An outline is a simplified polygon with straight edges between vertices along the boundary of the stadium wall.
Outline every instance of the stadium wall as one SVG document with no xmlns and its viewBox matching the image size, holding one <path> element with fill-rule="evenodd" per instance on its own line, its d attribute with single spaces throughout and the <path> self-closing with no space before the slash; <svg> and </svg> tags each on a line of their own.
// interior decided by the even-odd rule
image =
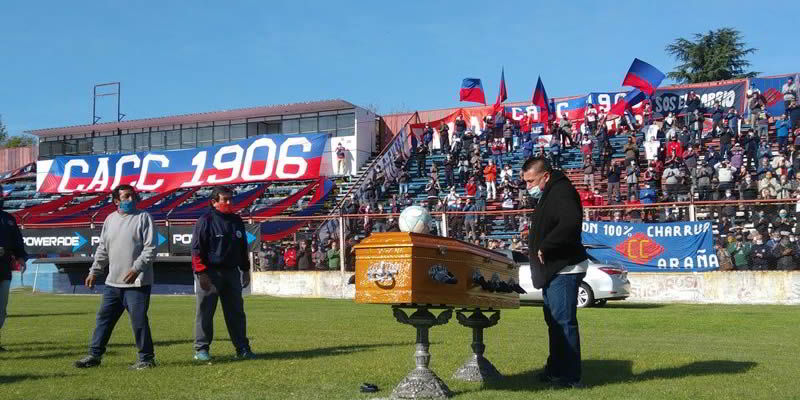
<svg viewBox="0 0 800 400">
<path fill-rule="evenodd" d="M 11 148 L 6 148 L 0 149 L 0 172 L 11 171 L 22 167 L 30 163 L 37 161 L 38 155 L 38 146 L 29 146 L 31 147 Z"/>
<path fill-rule="evenodd" d="M 800 271 L 717 271 L 702 273 L 628 273 L 632 285 L 631 296 L 627 301 L 649 303 L 745 304 L 800 304 Z M 277 272 L 253 272 L 252 294 L 288 297 L 328 298 L 354 298 L 354 285 L 346 285 L 351 273 L 342 274 L 337 271 Z"/>
</svg>

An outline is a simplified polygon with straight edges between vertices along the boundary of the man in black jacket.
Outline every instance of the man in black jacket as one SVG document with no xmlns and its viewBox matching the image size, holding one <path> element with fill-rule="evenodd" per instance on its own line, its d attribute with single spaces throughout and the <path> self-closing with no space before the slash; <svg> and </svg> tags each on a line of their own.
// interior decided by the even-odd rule
<svg viewBox="0 0 800 400">
<path fill-rule="evenodd" d="M 582 218 L 583 213 L 579 195 L 569 180 L 561 171 L 553 170 L 547 160 L 535 157 L 527 160 L 522 167 L 522 176 L 529 194 L 536 202 L 531 219 L 532 223 L 529 236 L 529 250 L 533 287 L 542 289 L 544 304 L 543 308 L 545 321 L 548 326 L 550 355 L 540 379 L 564 386 L 578 388 L 583 386 L 581 382 L 581 353 L 577 317 L 577 296 L 579 287 L 588 267 L 587 254 L 581 242 Z"/>
<path fill-rule="evenodd" d="M 245 226 L 241 217 L 232 211 L 232 191 L 223 185 L 213 188 L 211 195 L 211 209 L 198 219 L 195 225 L 191 244 L 192 264 L 198 286 L 196 297 L 195 353 L 194 359 L 200 361 L 210 361 L 209 351 L 213 336 L 213 320 L 218 298 L 221 302 L 227 328 L 238 358 L 249 359 L 254 357 L 246 333 L 246 317 L 243 305 L 242 290 L 250 284 L 250 267 Z"/>
<path fill-rule="evenodd" d="M 22 235 L 14 217 L 10 214 L 2 210 L 4 201 L 2 193 L 0 193 L 0 329 L 2 329 L 7 314 L 6 312 L 9 295 L 12 276 L 12 264 L 19 263 L 22 267 L 24 272 L 25 263 L 28 257 L 25 248 Z M 0 352 L 6 350 L 0 346 Z"/>
</svg>

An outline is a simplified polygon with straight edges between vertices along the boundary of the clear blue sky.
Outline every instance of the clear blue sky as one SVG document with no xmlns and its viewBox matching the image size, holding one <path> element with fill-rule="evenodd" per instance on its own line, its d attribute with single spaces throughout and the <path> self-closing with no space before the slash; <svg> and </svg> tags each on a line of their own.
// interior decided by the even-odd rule
<svg viewBox="0 0 800 400">
<path fill-rule="evenodd" d="M 457 93 L 462 77 L 481 77 L 489 103 L 496 97 L 500 68 L 504 65 L 510 100 L 528 100 L 540 74 L 551 97 L 617 89 L 632 59 L 639 56 L 667 73 L 675 64 L 662 49 L 675 38 L 726 26 L 740 29 L 749 45 L 760 50 L 750 58 L 753 70 L 771 74 L 800 71 L 796 24 L 800 10 L 800 2 L 634 1 L 567 2 L 405 1 L 227 1 L 223 2 L 191 1 L 4 1 L 0 9 L 0 114 L 13 135 L 25 130 L 90 123 L 91 115 L 91 89 L 95 83 L 122 81 L 122 111 L 129 119 L 335 98 L 341 98 L 360 105 L 374 105 L 383 113 L 458 106 Z M 98 108 L 105 121 L 113 118 L 111 98 Z"/>
</svg>

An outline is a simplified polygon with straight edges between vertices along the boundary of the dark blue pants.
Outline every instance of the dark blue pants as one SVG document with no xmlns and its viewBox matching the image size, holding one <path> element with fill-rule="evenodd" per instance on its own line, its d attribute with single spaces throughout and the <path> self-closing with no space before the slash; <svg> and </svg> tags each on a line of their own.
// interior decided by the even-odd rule
<svg viewBox="0 0 800 400">
<path fill-rule="evenodd" d="M 89 352 L 92 356 L 100 357 L 105 353 L 107 344 L 115 326 L 124 311 L 127 310 L 131 323 L 140 361 L 149 361 L 154 359 L 154 351 L 147 313 L 149 308 L 151 285 L 141 287 L 121 288 L 105 285 L 102 303 L 97 315 L 95 329 L 90 343 Z"/>
<path fill-rule="evenodd" d="M 246 335 L 246 317 L 243 305 L 241 278 L 241 273 L 237 268 L 221 269 L 212 269 L 207 272 L 213 285 L 210 291 L 205 291 L 196 283 L 196 317 L 194 350 L 199 351 L 203 350 L 208 351 L 213 340 L 214 333 L 213 328 L 213 320 L 218 301 L 222 302 L 223 315 L 230 338 L 237 352 L 241 352 L 250 349 L 249 341 Z"/>
<path fill-rule="evenodd" d="M 546 372 L 550 375 L 568 382 L 578 382 L 581 378 L 581 356 L 578 323 L 576 315 L 577 311 L 577 300 L 578 288 L 586 274 L 580 273 L 578 274 L 559 274 L 546 286 L 542 290 L 544 303 L 543 310 L 545 320 L 548 326 L 549 340 L 549 356 L 547 361 Z"/>
</svg>

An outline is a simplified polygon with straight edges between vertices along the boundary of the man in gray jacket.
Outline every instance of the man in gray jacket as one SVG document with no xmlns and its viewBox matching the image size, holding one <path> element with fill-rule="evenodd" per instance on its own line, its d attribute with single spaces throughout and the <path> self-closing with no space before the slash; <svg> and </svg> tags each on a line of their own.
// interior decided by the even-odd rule
<svg viewBox="0 0 800 400">
<path fill-rule="evenodd" d="M 102 303 L 97 314 L 96 325 L 89 348 L 89 355 L 75 362 L 75 367 L 86 368 L 99 366 L 114 327 L 123 312 L 127 310 L 130 318 L 138 353 L 138 361 L 132 365 L 130 369 L 142 369 L 155 367 L 153 343 L 147 314 L 149 306 L 151 289 L 153 282 L 153 270 L 152 266 L 155 253 L 154 236 L 156 231 L 150 214 L 135 208 L 138 197 L 131 185 L 121 185 L 112 190 L 112 200 L 119 208 L 105 219 L 99 244 L 94 256 L 94 262 L 85 281 L 86 287 L 93 289 L 98 276 L 107 268 L 107 273 Z"/>
</svg>

